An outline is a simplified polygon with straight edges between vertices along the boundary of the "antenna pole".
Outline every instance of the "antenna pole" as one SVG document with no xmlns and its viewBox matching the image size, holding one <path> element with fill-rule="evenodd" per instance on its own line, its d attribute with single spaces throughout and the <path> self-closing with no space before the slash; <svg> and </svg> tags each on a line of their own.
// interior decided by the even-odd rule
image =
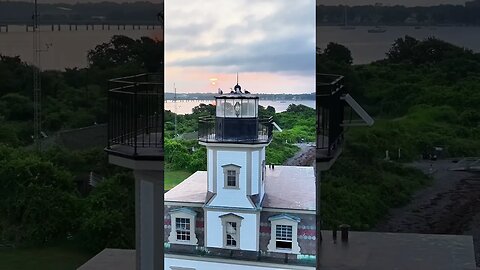
<svg viewBox="0 0 480 270">
<path fill-rule="evenodd" d="M 177 100 L 176 91 L 176 87 L 174 82 L 174 112 L 175 110 L 174 117 L 174 134 L 175 132 L 174 137 L 178 136 L 177 135 L 177 106 L 176 102 Z"/>
<path fill-rule="evenodd" d="M 40 46 L 40 32 L 38 20 L 38 5 L 37 0 L 34 0 L 33 28 L 33 88 L 34 110 L 34 133 L 33 137 L 36 151 L 40 151 L 40 143 L 41 121 L 41 79 Z"/>
<path fill-rule="evenodd" d="M 237 86 L 238 84 L 238 71 L 237 73 Z"/>
</svg>

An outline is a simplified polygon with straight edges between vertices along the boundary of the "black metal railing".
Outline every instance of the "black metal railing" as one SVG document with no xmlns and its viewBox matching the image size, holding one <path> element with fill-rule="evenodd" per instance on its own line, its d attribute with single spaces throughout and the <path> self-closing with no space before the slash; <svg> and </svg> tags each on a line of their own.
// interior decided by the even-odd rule
<svg viewBox="0 0 480 270">
<path fill-rule="evenodd" d="M 327 95 L 331 95 L 340 90 L 344 88 L 344 77 L 340 75 L 330 74 L 323 74 L 320 73 L 316 74 L 316 87 L 317 85 L 316 94 L 318 96 Z"/>
<path fill-rule="evenodd" d="M 163 111 L 164 107 L 163 84 L 163 74 L 155 74 L 148 73 L 137 75 L 113 79 L 109 81 L 108 102 L 109 121 L 108 124 L 108 144 L 106 151 L 110 153 L 133 158 L 153 158 L 157 157 L 163 153 Z"/>
<path fill-rule="evenodd" d="M 224 122 L 229 121 L 224 118 L 206 117 L 200 117 L 198 124 L 199 127 L 198 136 L 199 141 L 204 142 L 233 143 L 245 143 L 254 144 L 267 143 L 272 140 L 273 130 L 273 119 L 272 117 L 261 119 L 253 119 L 254 126 L 252 130 L 252 119 L 245 119 L 243 122 L 249 121 L 248 125 L 243 125 L 241 119 L 234 119 L 238 124 L 235 130 L 230 130 L 226 133 Z M 243 126 L 248 127 L 248 131 L 241 130 Z"/>
<path fill-rule="evenodd" d="M 317 123 L 317 153 L 319 153 L 318 158 L 331 159 L 334 155 L 341 147 L 344 137 L 344 128 L 342 124 L 344 119 L 344 113 L 345 103 L 341 98 L 344 93 L 345 95 L 344 77 L 339 75 L 325 74 L 317 74 L 316 93 Z"/>
</svg>

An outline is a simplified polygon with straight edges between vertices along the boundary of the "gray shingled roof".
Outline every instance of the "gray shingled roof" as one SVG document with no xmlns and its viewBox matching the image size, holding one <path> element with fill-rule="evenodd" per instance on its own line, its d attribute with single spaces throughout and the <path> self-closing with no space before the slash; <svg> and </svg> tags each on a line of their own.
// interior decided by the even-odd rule
<svg viewBox="0 0 480 270">
<path fill-rule="evenodd" d="M 287 166 L 275 166 L 275 169 L 271 169 L 267 168 L 265 188 L 266 194 L 263 200 L 262 206 L 268 208 L 292 209 L 299 210 L 310 210 L 315 211 L 316 201 L 315 175 L 313 167 Z"/>
<path fill-rule="evenodd" d="M 165 201 L 180 202 L 201 203 L 205 203 L 207 195 L 207 171 L 197 171 L 172 189 L 165 193 L 164 198 Z"/>
<path fill-rule="evenodd" d="M 267 167 L 266 171 L 265 188 L 266 194 L 263 200 L 262 206 L 266 208 L 291 209 L 300 210 L 308 210 L 315 211 L 315 175 L 313 167 L 287 166 L 275 166 L 275 170 Z M 198 171 L 176 186 L 165 194 L 165 202 L 180 202 L 205 203 L 207 196 L 207 171 Z"/>
</svg>

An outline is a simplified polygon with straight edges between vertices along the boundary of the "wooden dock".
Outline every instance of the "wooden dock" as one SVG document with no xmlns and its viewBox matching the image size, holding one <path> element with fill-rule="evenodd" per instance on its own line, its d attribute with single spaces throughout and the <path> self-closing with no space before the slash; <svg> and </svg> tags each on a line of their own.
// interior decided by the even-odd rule
<svg viewBox="0 0 480 270">
<path fill-rule="evenodd" d="M 97 23 L 65 23 L 45 24 L 41 24 L 40 27 L 43 31 L 49 31 L 53 32 L 64 31 L 79 31 L 83 30 L 90 31 L 96 31 L 100 30 L 105 31 L 109 31 L 114 29 L 119 30 L 148 30 L 161 29 L 160 24 L 150 23 L 101 23 L 95 22 Z M 18 32 L 18 29 L 24 29 L 25 32 L 33 32 L 33 24 L 9 23 L 0 23 L 0 33 L 8 33 L 13 28 L 17 29 L 16 32 Z"/>
</svg>

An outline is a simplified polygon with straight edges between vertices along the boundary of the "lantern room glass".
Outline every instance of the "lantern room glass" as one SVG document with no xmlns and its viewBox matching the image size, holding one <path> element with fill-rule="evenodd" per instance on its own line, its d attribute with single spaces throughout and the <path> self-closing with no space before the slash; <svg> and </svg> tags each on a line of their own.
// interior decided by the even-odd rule
<svg viewBox="0 0 480 270">
<path fill-rule="evenodd" d="M 217 99 L 216 104 L 216 116 L 218 117 L 222 117 L 224 116 L 225 100 L 226 99 Z"/>
<path fill-rule="evenodd" d="M 236 118 L 256 118 L 258 115 L 258 99 L 246 98 L 233 98 L 228 99 L 222 98 L 217 98 L 217 102 L 216 115 L 217 117 Z M 237 111 L 235 106 L 240 107 Z"/>
</svg>

